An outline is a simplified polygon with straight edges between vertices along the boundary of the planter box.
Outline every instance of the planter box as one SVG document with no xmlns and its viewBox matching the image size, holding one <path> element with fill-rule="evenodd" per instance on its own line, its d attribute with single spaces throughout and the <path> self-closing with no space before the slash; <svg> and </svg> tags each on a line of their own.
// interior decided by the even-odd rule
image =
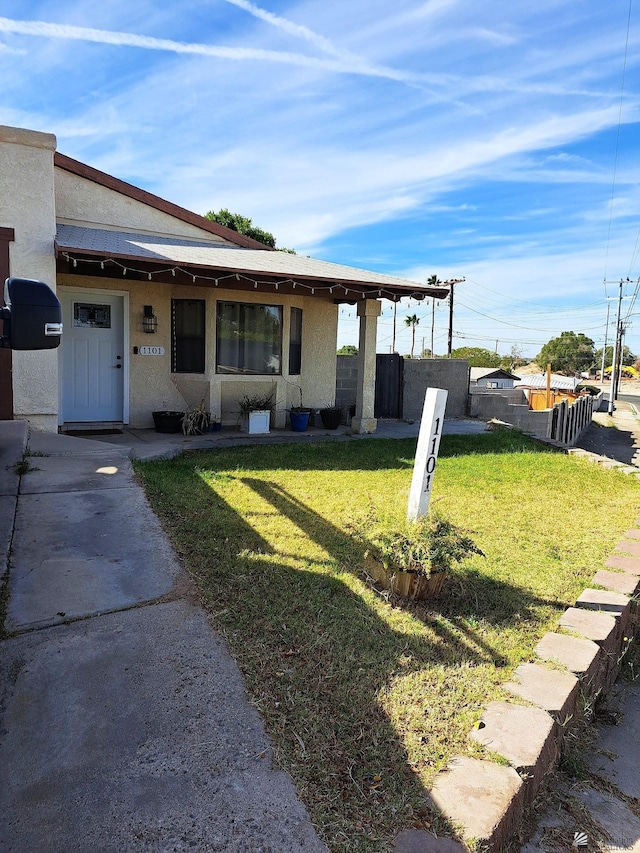
<svg viewBox="0 0 640 853">
<path fill-rule="evenodd" d="M 271 414 L 270 410 L 256 410 L 243 415 L 241 421 L 241 427 L 242 431 L 252 434 L 268 434 L 270 430 L 270 418 Z"/>
<path fill-rule="evenodd" d="M 342 417 L 342 410 L 338 408 L 326 408 L 320 410 L 320 415 L 324 428 L 332 430 L 337 429 L 340 424 Z"/>
<path fill-rule="evenodd" d="M 395 594 L 415 600 L 422 600 L 437 596 L 441 591 L 447 573 L 443 571 L 439 572 L 434 572 L 429 575 L 420 574 L 416 571 L 400 571 L 392 572 L 386 569 L 384 565 L 369 554 L 365 564 L 366 570 L 383 589 L 388 589 Z"/>
<path fill-rule="evenodd" d="M 310 410 L 302 411 L 290 410 L 290 421 L 292 430 L 300 432 L 306 431 L 309 423 L 310 414 Z"/>
<path fill-rule="evenodd" d="M 156 411 L 152 413 L 156 431 L 159 433 L 180 433 L 182 430 L 182 419 L 185 412 L 173 411 Z"/>
</svg>

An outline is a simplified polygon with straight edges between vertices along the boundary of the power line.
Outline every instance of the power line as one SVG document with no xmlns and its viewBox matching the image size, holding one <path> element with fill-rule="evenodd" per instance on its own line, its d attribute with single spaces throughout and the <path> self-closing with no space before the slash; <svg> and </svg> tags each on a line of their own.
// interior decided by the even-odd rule
<svg viewBox="0 0 640 853">
<path fill-rule="evenodd" d="M 496 322 L 515 328 L 542 333 L 543 334 L 547 332 L 547 330 L 532 327 L 514 323 L 505 320 L 501 320 L 479 311 L 463 303 L 459 302 L 458 304 L 461 305 L 471 312 L 490 320 Z"/>
<path fill-rule="evenodd" d="M 630 262 L 628 275 L 630 276 L 632 273 L 633 267 L 636 261 L 638 253 L 640 249 L 640 225 L 637 233 L 636 240 L 633 253 L 632 252 L 632 257 Z"/>
<path fill-rule="evenodd" d="M 611 229 L 613 217 L 613 205 L 615 193 L 619 147 L 622 114 L 623 100 L 627 61 L 631 14 L 632 0 L 629 0 L 629 6 L 622 75 L 619 111 L 616 139 L 613 174 L 608 226 L 605 260 L 604 278 L 605 294 L 607 296 L 607 291 L 606 284 L 610 243 Z"/>
<path fill-rule="evenodd" d="M 526 300 L 522 300 L 512 296 L 507 296 L 486 286 L 486 285 L 466 277 L 466 283 L 472 283 L 484 290 L 491 292 L 500 297 L 502 304 L 509 301 L 531 306 L 538 308 L 542 311 L 547 311 L 551 310 L 557 313 L 559 311 L 570 311 L 575 310 L 570 308 L 564 309 L 558 309 L 558 305 L 549 305 L 537 302 L 531 302 Z M 601 300 L 582 307 L 601 305 Z"/>
<path fill-rule="evenodd" d="M 626 321 L 632 313 L 635 303 L 640 287 L 640 276 L 636 283 L 635 289 L 633 294 L 626 314 L 624 320 Z M 629 281 L 629 279 L 626 280 Z"/>
</svg>

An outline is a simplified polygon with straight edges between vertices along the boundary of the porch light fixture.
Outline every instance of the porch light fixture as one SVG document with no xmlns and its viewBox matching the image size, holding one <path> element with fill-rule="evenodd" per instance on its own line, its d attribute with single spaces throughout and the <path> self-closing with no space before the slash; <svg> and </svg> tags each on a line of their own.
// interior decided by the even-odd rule
<svg viewBox="0 0 640 853">
<path fill-rule="evenodd" d="M 157 333 L 157 318 L 153 312 L 153 307 L 150 305 L 145 305 L 142 323 L 142 328 L 145 333 Z"/>
</svg>

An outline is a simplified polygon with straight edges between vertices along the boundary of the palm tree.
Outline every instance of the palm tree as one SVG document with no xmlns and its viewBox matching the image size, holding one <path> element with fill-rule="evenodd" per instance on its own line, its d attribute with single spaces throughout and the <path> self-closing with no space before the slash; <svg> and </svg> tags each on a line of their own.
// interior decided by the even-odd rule
<svg viewBox="0 0 640 853">
<path fill-rule="evenodd" d="M 420 323 L 419 319 L 416 314 L 406 316 L 405 320 L 405 324 L 408 328 L 410 326 L 412 330 L 412 334 L 411 351 L 410 356 L 413 360 L 414 354 L 415 336 L 416 326 Z"/>
</svg>

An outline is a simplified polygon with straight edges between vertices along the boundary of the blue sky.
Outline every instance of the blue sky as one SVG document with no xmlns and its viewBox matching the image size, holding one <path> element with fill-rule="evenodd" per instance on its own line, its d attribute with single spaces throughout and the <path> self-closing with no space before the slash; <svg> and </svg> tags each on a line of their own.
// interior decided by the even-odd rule
<svg viewBox="0 0 640 853">
<path fill-rule="evenodd" d="M 623 314 L 631 313 L 626 343 L 640 354 L 640 308 L 631 300 L 640 274 L 639 126 L 640 5 L 637 0 L 538 0 L 534 3 L 458 0 L 260 0 L 129 0 L 48 2 L 3 0 L 0 10 L 0 123 L 55 133 L 62 152 L 195 211 L 228 207 L 274 233 L 279 244 L 316 257 L 424 281 L 429 275 L 466 280 L 455 289 L 454 346 L 481 346 L 507 354 L 514 347 L 533 357 L 545 342 L 565 329 L 584 333 L 603 345 L 608 299 L 617 295 L 619 279 L 625 278 Z M 403 318 L 415 312 L 420 319 L 416 340 L 430 346 L 432 305 L 404 301 L 397 308 L 397 350 L 408 353 L 410 337 Z M 435 310 L 435 352 L 445 353 L 449 312 L 443 302 Z M 377 349 L 389 352 L 393 334 L 391 306 L 385 302 Z M 339 343 L 356 343 L 357 323 L 350 308 L 343 308 Z"/>
</svg>

